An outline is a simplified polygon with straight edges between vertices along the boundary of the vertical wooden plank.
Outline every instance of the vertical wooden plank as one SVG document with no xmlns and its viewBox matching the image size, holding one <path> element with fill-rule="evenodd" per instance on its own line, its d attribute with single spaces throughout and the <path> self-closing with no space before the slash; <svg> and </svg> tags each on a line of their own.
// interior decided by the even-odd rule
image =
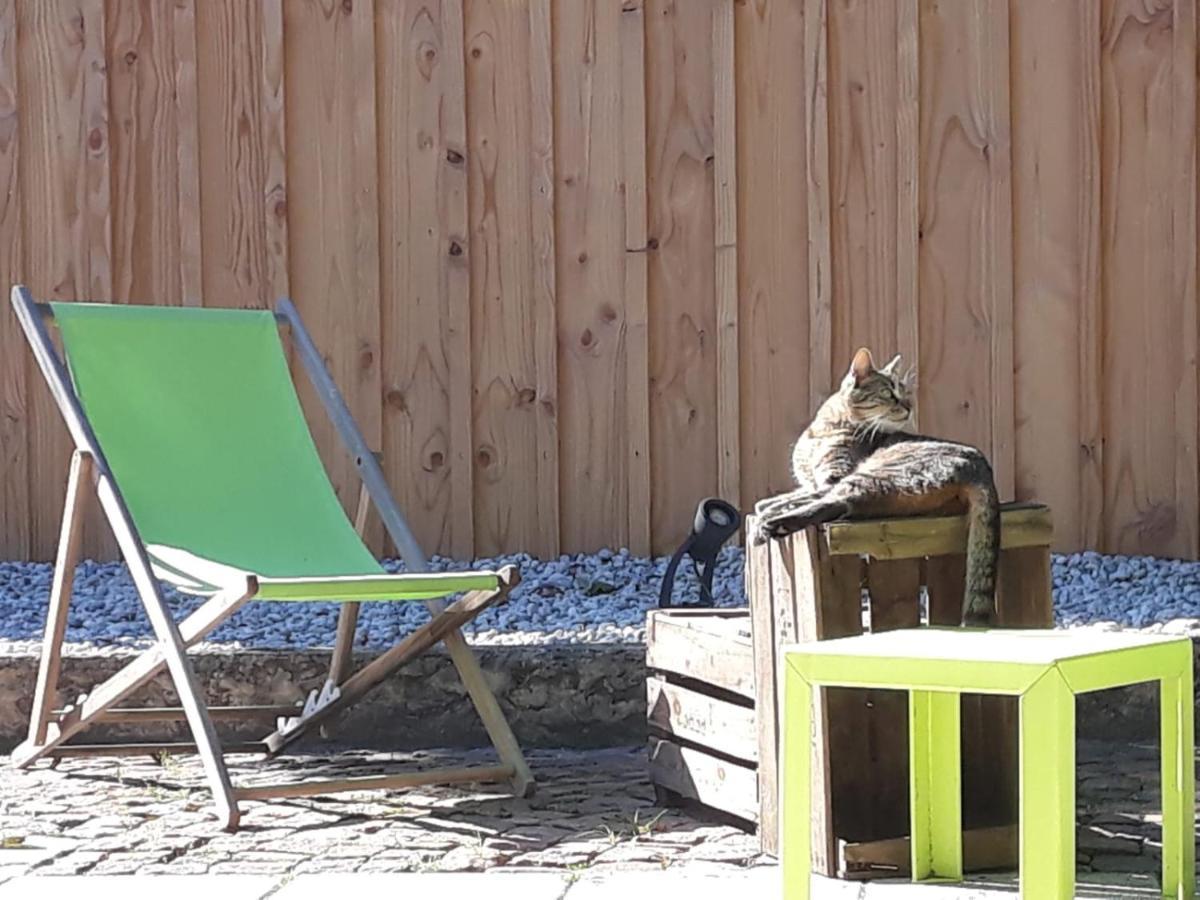
<svg viewBox="0 0 1200 900">
<path fill-rule="evenodd" d="M 791 444 L 810 419 L 808 282 L 806 171 L 795 162 L 806 158 L 806 95 L 804 85 L 804 21 L 802 4 L 755 0 L 736 4 L 736 110 L 737 124 L 739 340 L 742 367 L 741 440 L 741 495 L 747 503 L 787 489 L 791 483 L 788 458 Z"/>
<path fill-rule="evenodd" d="M 857 346 L 870 346 L 882 361 L 900 352 L 909 366 L 917 364 L 918 156 L 918 73 L 916 0 L 902 0 L 894 4 L 840 3 L 829 6 L 827 66 L 829 133 L 830 249 L 832 270 L 831 385 L 839 383 Z"/>
<path fill-rule="evenodd" d="M 1099 5 L 1014 0 L 1012 7 L 1012 55 L 1014 268 L 1014 340 L 1016 496 L 1046 502 L 1054 510 L 1059 549 L 1070 550 L 1097 545 L 1103 478 L 1099 424 L 1098 346 L 1100 201 L 1099 92 Z"/>
<path fill-rule="evenodd" d="M 625 120 L 622 63 L 636 48 L 621 48 L 622 33 L 630 33 L 621 4 L 560 0 L 555 6 L 555 132 L 558 203 L 556 219 L 560 290 L 559 326 L 561 401 L 562 533 L 567 553 L 626 543 L 631 492 L 613 488 L 629 477 L 630 451 L 626 449 L 624 423 L 629 413 L 628 322 L 624 301 L 626 249 L 624 230 L 631 212 L 623 192 L 622 171 L 635 153 L 644 153 L 644 141 L 623 148 Z"/>
<path fill-rule="evenodd" d="M 312 0 L 286 0 L 283 9 L 287 92 L 286 139 L 288 149 L 288 182 L 305 185 L 305 202 L 293 204 L 288 211 L 289 271 L 292 297 L 328 360 L 329 367 L 370 447 L 381 446 L 380 328 L 375 73 L 374 4 L 368 0 L 330 5 Z M 302 379 L 298 384 L 314 437 L 342 501 L 348 508 L 359 492 L 355 461 L 349 458 L 308 383 Z M 368 544 L 378 544 L 377 523 L 367 534 Z M 256 72 L 255 86 L 264 83 Z"/>
<path fill-rule="evenodd" d="M 31 431 L 27 371 L 28 352 L 21 330 L 10 308 L 6 307 L 0 314 L 0 482 L 0 553 L 7 559 L 22 560 L 30 558 L 30 475 L 28 451 Z M 15 0 L 4 0 L 0 5 L 0 284 L 9 286 L 24 280 L 22 196 L 19 153 L 19 116 L 21 105 L 18 77 L 17 13 Z"/>
<path fill-rule="evenodd" d="M 803 46 L 806 138 L 805 164 L 807 224 L 809 336 L 809 394 L 810 416 L 830 394 L 834 384 L 831 380 L 833 327 L 833 297 L 830 200 L 829 131 L 827 58 L 828 48 L 828 0 L 804 0 L 804 42 Z"/>
<path fill-rule="evenodd" d="M 385 0 L 378 7 L 381 301 L 384 466 L 416 537 L 426 550 L 448 552 L 459 558 L 470 558 L 473 542 L 471 503 L 469 304 L 466 251 L 465 94 L 461 0 L 431 4 L 402 0 Z"/>
<path fill-rule="evenodd" d="M 920 560 L 871 560 L 867 566 L 867 583 L 869 600 L 871 632 L 918 626 L 920 622 L 919 597 L 922 576 Z"/>
<path fill-rule="evenodd" d="M 861 738 L 869 722 L 869 691 L 830 688 L 817 691 L 814 698 L 815 742 L 812 822 L 815 872 L 834 874 L 837 868 L 836 841 L 854 836 L 869 815 L 872 801 L 866 741 Z M 824 536 L 818 529 L 809 529 L 783 541 L 770 541 L 771 582 L 777 614 L 794 618 L 792 637 L 785 628 L 777 631 L 777 643 L 827 639 L 857 634 L 862 628 L 860 600 L 862 576 L 861 561 L 858 557 L 830 557 Z M 785 605 L 791 600 L 794 612 Z"/>
<path fill-rule="evenodd" d="M 770 561 L 770 544 L 757 544 L 748 541 L 746 545 L 744 582 L 747 587 L 755 670 L 755 716 L 758 734 L 757 772 L 759 809 L 758 830 L 761 852 L 778 855 L 778 829 L 779 823 L 778 792 L 779 732 L 777 682 L 777 643 L 774 625 Z M 755 522 L 748 516 L 747 531 L 753 533 Z"/>
<path fill-rule="evenodd" d="M 649 358 L 647 294 L 648 290 L 646 164 L 646 109 L 644 0 L 625 0 L 622 6 L 620 34 L 622 182 L 624 189 L 624 206 L 625 396 L 627 483 L 627 536 L 629 549 L 640 556 L 651 553 L 651 502 Z"/>
<path fill-rule="evenodd" d="M 446 250 L 449 255 L 445 289 L 448 305 L 449 351 L 461 364 L 450 366 L 449 387 L 450 440 L 453 463 L 457 471 L 452 497 L 454 528 L 449 550 L 459 559 L 474 557 L 474 498 L 472 365 L 470 257 L 461 251 L 469 246 L 468 169 L 466 158 L 468 143 L 466 111 L 467 101 L 464 10 L 461 0 L 443 8 L 447 76 L 451 81 L 444 108 L 447 146 L 447 161 L 454 168 L 446 175 L 447 193 L 444 203 L 444 215 L 452 241 Z"/>
<path fill-rule="evenodd" d="M 925 581 L 928 605 L 928 624 L 933 625 L 960 625 L 962 621 L 962 607 L 965 588 L 966 568 L 965 555 L 955 555 L 927 558 L 925 565 Z"/>
<path fill-rule="evenodd" d="M 1108 0 L 1103 4 L 1101 44 L 1102 121 L 1102 222 L 1103 361 L 1100 389 L 1103 396 L 1105 551 L 1192 557 L 1197 551 L 1196 358 L 1195 300 L 1193 270 L 1195 252 L 1194 133 L 1193 0 L 1183 0 L 1154 7 Z"/>
<path fill-rule="evenodd" d="M 922 427 L 926 431 L 981 446 L 991 457 L 1002 498 L 1011 497 L 1013 485 L 1011 208 L 1008 67 L 1008 3 L 976 0 L 948 4 L 922 0 L 920 11 L 921 220 L 920 303 Z"/>
<path fill-rule="evenodd" d="M 112 168 L 112 297 L 114 301 L 161 305 L 182 304 L 182 263 L 180 251 L 183 240 L 180 211 L 179 128 L 176 116 L 176 11 L 171 5 L 145 0 L 135 3 L 106 0 L 107 39 L 106 44 Z"/>
<path fill-rule="evenodd" d="M 259 130 L 262 159 L 262 215 L 264 235 L 264 273 L 269 303 L 291 295 L 288 268 L 288 198 L 286 188 L 285 121 L 285 42 L 282 0 L 262 0 L 260 37 L 261 53 L 259 64 L 261 95 Z M 375 77 L 373 71 L 370 76 L 373 85 Z"/>
<path fill-rule="evenodd" d="M 716 0 L 712 14 L 713 93 L 714 240 L 716 312 L 717 432 L 717 483 L 719 495 L 735 506 L 740 506 L 740 368 L 738 330 L 736 133 L 735 42 L 734 0 Z"/>
<path fill-rule="evenodd" d="M 717 490 L 717 457 L 714 253 L 712 46 L 712 0 L 684 3 L 653 0 L 646 5 L 646 60 L 649 228 L 649 288 L 651 399 L 652 529 L 654 553 L 672 550 L 688 531 L 698 499 Z"/>
<path fill-rule="evenodd" d="M 829 7 L 828 44 L 829 187 L 831 196 L 830 249 L 832 270 L 831 369 L 827 376 L 831 385 L 840 382 L 857 347 L 870 346 L 882 363 L 898 351 L 901 314 L 899 268 L 899 93 L 899 4 L 836 3 Z"/>
<path fill-rule="evenodd" d="M 29 114 L 20 117 L 20 165 L 24 226 L 39 239 L 24 242 L 24 269 L 32 294 L 45 299 L 108 300 L 111 296 L 110 154 L 105 56 L 105 17 L 103 4 L 81 0 L 17 5 L 19 78 Z M 35 560 L 53 559 L 71 445 L 57 409 L 41 379 L 30 377 L 29 460 L 31 538 L 30 553 Z M 100 536 L 108 532 L 95 514 L 85 524 L 84 554 L 93 555 L 106 548 Z"/>
<path fill-rule="evenodd" d="M 536 327 L 532 280 L 530 161 L 531 157 L 530 24 L 527 6 L 492 0 L 469 0 L 465 6 L 467 61 L 467 111 L 471 253 L 471 335 L 474 386 L 475 552 L 485 555 L 518 548 L 545 555 L 539 523 L 537 467 L 529 464 L 539 454 L 537 416 L 555 413 L 538 403 L 539 368 L 535 353 Z"/>
<path fill-rule="evenodd" d="M 865 748 L 867 777 L 846 789 L 857 791 L 862 798 L 857 808 L 860 819 L 856 824 L 869 839 L 880 839 L 902 835 L 908 832 L 909 810 L 909 788 L 907 748 L 909 723 L 908 696 L 902 691 L 868 691 L 863 694 L 861 715 L 865 716 L 865 727 L 860 729 L 857 740 Z M 870 560 L 866 567 L 866 582 L 869 595 L 871 632 L 918 626 L 920 622 L 919 597 L 921 582 L 921 560 Z"/>
<path fill-rule="evenodd" d="M 919 202 L 920 139 L 919 98 L 919 17 L 918 0 L 898 0 L 896 26 L 896 82 L 897 86 L 895 134 L 896 150 L 896 259 L 897 351 L 903 355 L 905 366 L 918 366 L 920 355 L 919 312 L 919 259 L 920 255 Z M 919 396 L 914 395 L 913 424 L 919 424 Z"/>
<path fill-rule="evenodd" d="M 282 110 L 269 107 L 263 96 L 264 73 L 268 68 L 263 52 L 282 53 L 282 18 L 278 0 L 249 4 L 233 0 L 206 0 L 195 4 L 196 100 L 198 132 L 199 197 L 202 299 L 206 306 L 268 308 L 279 291 L 288 292 L 278 270 L 278 231 L 288 212 L 285 197 L 277 190 L 268 189 L 267 170 L 279 170 L 283 145 L 276 146 L 270 167 L 266 160 L 264 118 L 274 116 L 272 128 L 283 134 Z M 307 323 L 322 341 L 321 330 Z"/>
<path fill-rule="evenodd" d="M 558 361 L 556 224 L 555 209 L 555 109 L 554 33 L 552 25 L 552 0 L 532 0 L 529 8 L 530 134 L 530 224 L 532 264 L 531 302 L 534 316 L 534 347 L 537 401 L 534 409 L 536 433 L 537 546 L 544 557 L 558 555 L 561 537 L 559 404 L 558 397 L 559 371 Z M 569 481 L 579 473 L 569 469 Z"/>
<path fill-rule="evenodd" d="M 199 126 L 195 0 L 176 0 L 173 19 L 174 63 L 174 113 L 176 125 L 177 211 L 179 235 L 180 303 L 187 306 L 199 306 L 202 302 L 202 253 L 200 207 Z"/>
</svg>

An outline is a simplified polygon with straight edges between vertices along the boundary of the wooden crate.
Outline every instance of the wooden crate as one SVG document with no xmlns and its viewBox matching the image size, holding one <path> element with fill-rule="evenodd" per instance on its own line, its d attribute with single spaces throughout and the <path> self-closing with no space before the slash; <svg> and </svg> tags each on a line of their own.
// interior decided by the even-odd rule
<svg viewBox="0 0 1200 900">
<path fill-rule="evenodd" d="M 647 622 L 647 713 L 651 780 L 663 804 L 695 801 L 754 823 L 759 819 L 757 763 L 759 748 L 754 705 L 755 675 L 749 610 L 672 609 L 650 611 Z"/>
<path fill-rule="evenodd" d="M 758 704 L 760 827 L 764 852 L 777 853 L 778 647 L 783 644 L 928 624 L 959 625 L 965 572 L 966 519 L 960 516 L 838 522 L 747 549 L 746 580 L 753 626 Z M 817 695 L 812 825 L 814 871 L 833 876 L 858 877 L 907 871 L 907 838 L 909 831 L 907 698 L 903 692 L 823 688 Z M 964 863 L 968 871 L 1016 864 L 1017 763 L 1016 698 L 967 696 L 962 700 Z M 1003 506 L 996 624 L 1000 627 L 1050 627 L 1053 621 L 1050 576 L 1051 517 L 1047 506 L 1013 503 Z M 750 516 L 746 533 L 756 525 Z"/>
</svg>

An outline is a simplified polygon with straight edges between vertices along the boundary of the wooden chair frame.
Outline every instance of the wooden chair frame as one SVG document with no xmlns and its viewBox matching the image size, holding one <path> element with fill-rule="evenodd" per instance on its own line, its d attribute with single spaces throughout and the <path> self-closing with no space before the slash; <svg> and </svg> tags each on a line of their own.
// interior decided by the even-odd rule
<svg viewBox="0 0 1200 900">
<path fill-rule="evenodd" d="M 490 606 L 503 601 L 520 578 L 515 568 L 505 567 L 497 590 L 469 592 L 450 604 L 441 599 L 425 601 L 432 618 L 352 675 L 352 645 L 358 611 L 357 602 L 342 603 L 329 677 L 323 690 L 312 695 L 302 711 L 256 744 L 221 747 L 212 719 L 242 719 L 298 711 L 292 708 L 249 706 L 210 709 L 205 703 L 186 652 L 255 596 L 255 579 L 215 594 L 179 623 L 166 605 L 142 541 L 47 328 L 54 315 L 49 305 L 37 303 L 23 285 L 12 290 L 12 305 L 76 447 L 72 458 L 28 737 L 11 755 L 12 764 L 24 769 L 43 757 L 155 752 L 198 752 L 225 830 L 236 830 L 240 819 L 239 801 L 457 782 L 508 781 L 517 796 L 530 797 L 536 786 L 516 739 L 460 627 Z M 433 769 L 410 774 L 348 778 L 236 788 L 232 783 L 222 753 L 255 750 L 275 755 L 315 726 L 324 725 L 396 670 L 442 641 L 500 758 L 500 765 Z M 90 501 L 98 501 L 116 539 L 158 642 L 73 704 L 54 710 L 75 567 L 79 560 L 83 512 Z M 362 484 L 354 523 L 361 536 L 372 503 L 410 572 L 428 571 L 427 562 L 387 485 L 376 454 L 371 452 L 292 302 L 281 298 L 275 314 L 280 327 L 287 328 L 308 377 L 358 469 Z M 64 742 L 85 728 L 100 721 L 187 721 L 195 744 L 144 744 L 69 745 Z M 116 708 L 117 704 L 166 668 L 182 704 L 177 708 Z"/>
</svg>

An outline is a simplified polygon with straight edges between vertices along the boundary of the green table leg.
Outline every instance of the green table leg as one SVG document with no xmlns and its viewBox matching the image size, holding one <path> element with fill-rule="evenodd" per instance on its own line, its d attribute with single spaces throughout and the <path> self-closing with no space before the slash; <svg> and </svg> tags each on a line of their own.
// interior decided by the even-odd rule
<svg viewBox="0 0 1200 900">
<path fill-rule="evenodd" d="M 1020 895 L 1023 900 L 1073 900 L 1075 880 L 1075 700 L 1072 692 L 1057 669 L 1051 669 L 1034 683 L 1020 699 L 1020 817 Z"/>
<path fill-rule="evenodd" d="M 912 880 L 917 881 L 936 879 L 960 881 L 963 875 L 962 845 L 960 696 L 955 693 L 911 690 L 909 706 L 911 850 L 912 854 Z"/>
<path fill-rule="evenodd" d="M 785 900 L 809 900 L 811 875 L 811 800 L 812 734 L 812 687 L 799 671 L 785 661 L 785 674 L 783 716 L 784 726 L 781 753 L 782 764 L 779 768 L 781 819 L 781 837 L 780 842 Z"/>
<path fill-rule="evenodd" d="M 1179 676 L 1160 681 L 1161 747 L 1161 775 L 1163 814 L 1163 855 L 1162 896 L 1180 899 L 1195 897 L 1195 812 L 1193 664 L 1189 647 L 1183 649 Z"/>
</svg>

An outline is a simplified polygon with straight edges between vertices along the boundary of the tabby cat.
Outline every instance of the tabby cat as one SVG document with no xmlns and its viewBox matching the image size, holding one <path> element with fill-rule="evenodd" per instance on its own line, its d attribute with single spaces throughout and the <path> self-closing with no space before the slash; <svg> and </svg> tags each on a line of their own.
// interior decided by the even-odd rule
<svg viewBox="0 0 1200 900">
<path fill-rule="evenodd" d="M 757 503 L 758 532 L 753 538 L 759 543 L 838 518 L 961 513 L 968 513 L 967 572 L 963 605 L 963 623 L 974 625 L 989 624 L 994 612 L 999 530 L 998 499 L 991 466 L 982 452 L 971 446 L 903 431 L 912 418 L 912 372 L 899 372 L 899 355 L 878 370 L 868 349 L 858 349 L 838 391 L 827 400 L 793 446 L 792 469 L 798 489 Z"/>
</svg>

